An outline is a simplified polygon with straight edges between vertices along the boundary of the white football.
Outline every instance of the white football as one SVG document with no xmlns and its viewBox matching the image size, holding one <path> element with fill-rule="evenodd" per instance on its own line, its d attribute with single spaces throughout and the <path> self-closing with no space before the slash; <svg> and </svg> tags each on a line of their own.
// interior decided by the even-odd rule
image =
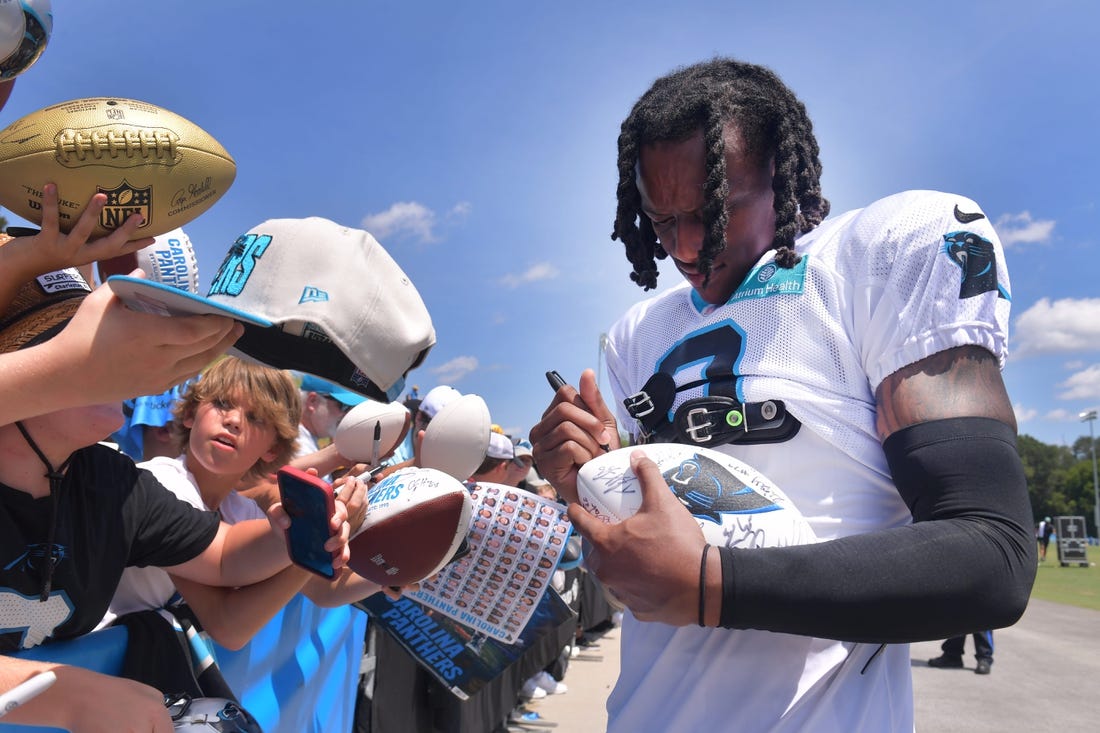
<svg viewBox="0 0 1100 733">
<path fill-rule="evenodd" d="M 39 58 L 47 46 L 52 32 L 52 10 L 50 0 L 3 0 L 0 4 L 0 80 L 13 79 L 31 67 Z"/>
<path fill-rule="evenodd" d="M 490 414 L 487 405 L 479 395 L 467 394 L 453 400 L 438 412 L 426 428 L 421 448 L 420 462 L 422 466 L 439 470 L 461 481 L 466 480 L 484 461 L 488 449 L 491 424 Z"/>
<path fill-rule="evenodd" d="M 411 422 L 411 415 L 406 407 L 399 403 L 384 403 L 368 399 L 348 411 L 338 425 L 333 439 L 339 454 L 357 463 L 365 463 L 374 467 L 372 461 L 375 450 L 375 432 L 379 435 L 377 453 L 379 463 L 391 454 L 404 438 Z"/>
<path fill-rule="evenodd" d="M 801 514 L 783 492 L 765 476 L 743 462 L 716 450 L 673 443 L 662 443 L 621 448 L 598 456 L 584 464 L 579 471 L 577 485 L 579 502 L 585 510 L 609 524 L 617 523 L 635 514 L 641 506 L 642 492 L 640 484 L 630 465 L 630 455 L 635 450 L 643 450 L 657 465 L 669 489 L 697 520 L 708 542 L 730 546 L 757 547 L 816 542 L 815 535 Z"/>
<path fill-rule="evenodd" d="M 468 532 L 473 504 L 469 491 L 463 483 L 444 473 L 430 468 L 407 468 L 391 474 L 369 490 L 367 517 L 349 544 L 351 555 L 348 566 L 359 575 L 380 585 L 403 586 L 418 582 L 435 574 L 451 561 Z"/>
<path fill-rule="evenodd" d="M 157 236 L 154 243 L 136 252 L 136 265 L 145 272 L 150 280 L 174 287 L 194 294 L 198 293 L 199 272 L 193 246 L 187 234 L 179 228 Z"/>
</svg>

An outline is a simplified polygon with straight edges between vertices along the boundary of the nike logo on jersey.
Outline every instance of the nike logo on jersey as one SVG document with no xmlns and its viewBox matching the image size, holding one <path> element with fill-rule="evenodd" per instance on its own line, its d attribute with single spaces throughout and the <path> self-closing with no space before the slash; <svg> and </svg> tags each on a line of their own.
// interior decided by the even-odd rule
<svg viewBox="0 0 1100 733">
<path fill-rule="evenodd" d="M 986 218 L 984 214 L 980 212 L 968 213 L 962 212 L 956 203 L 953 213 L 956 220 L 961 223 L 968 223 Z"/>
</svg>

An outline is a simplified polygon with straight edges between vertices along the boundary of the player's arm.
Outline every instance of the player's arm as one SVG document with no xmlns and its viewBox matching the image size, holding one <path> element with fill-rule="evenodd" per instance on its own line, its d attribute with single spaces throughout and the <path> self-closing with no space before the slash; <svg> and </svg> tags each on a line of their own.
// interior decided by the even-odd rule
<svg viewBox="0 0 1100 733">
<path fill-rule="evenodd" d="M 902 642 L 945 638 L 962 633 L 1011 625 L 1024 612 L 1036 570 L 1036 549 L 1031 530 L 1031 513 L 1023 467 L 1015 448 L 1015 421 L 995 356 L 977 346 L 950 348 L 887 376 L 877 390 L 879 432 L 897 488 L 913 514 L 913 525 L 806 546 L 745 551 L 721 550 L 719 575 L 709 577 L 708 589 L 719 601 L 708 608 L 709 620 L 731 628 L 751 628 L 868 642 Z"/>
</svg>

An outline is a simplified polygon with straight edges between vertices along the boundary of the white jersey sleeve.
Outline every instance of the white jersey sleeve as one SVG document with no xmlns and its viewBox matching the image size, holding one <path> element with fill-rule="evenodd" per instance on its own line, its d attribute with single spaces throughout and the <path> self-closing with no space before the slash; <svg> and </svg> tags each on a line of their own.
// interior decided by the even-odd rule
<svg viewBox="0 0 1100 733">
<path fill-rule="evenodd" d="M 1006 359 L 1010 297 L 1009 282 L 1002 246 L 992 224 L 976 203 L 965 197 L 929 191 L 910 191 L 883 199 L 862 210 L 851 221 L 844 246 L 835 251 L 837 271 L 850 278 L 853 295 L 850 333 L 863 361 L 872 391 L 892 372 L 941 351 L 963 345 L 981 345 L 997 357 L 1002 368 Z"/>
</svg>

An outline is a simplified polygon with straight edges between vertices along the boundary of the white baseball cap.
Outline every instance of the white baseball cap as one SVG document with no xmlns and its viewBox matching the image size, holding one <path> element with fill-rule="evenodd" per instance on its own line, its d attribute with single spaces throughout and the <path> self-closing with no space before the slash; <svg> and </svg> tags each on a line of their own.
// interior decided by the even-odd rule
<svg viewBox="0 0 1100 733">
<path fill-rule="evenodd" d="M 533 459 L 533 445 L 526 439 L 520 439 L 514 443 L 514 455 L 516 459 L 523 457 L 529 457 Z"/>
<path fill-rule="evenodd" d="M 462 396 L 460 392 L 454 388 L 448 385 L 440 385 L 430 390 L 421 401 L 418 408 L 420 412 L 422 412 L 430 419 L 434 418 L 447 404 Z"/>
<path fill-rule="evenodd" d="M 490 433 L 490 438 L 487 450 L 487 457 L 498 459 L 503 459 L 512 460 L 515 456 L 515 450 L 514 445 L 508 436 L 494 431 Z"/>
<path fill-rule="evenodd" d="M 127 276 L 111 276 L 106 283 L 131 309 L 164 315 L 213 314 L 229 316 L 245 324 L 245 332 L 231 350 L 278 369 L 290 369 L 317 376 L 377 400 L 390 402 L 401 394 L 407 372 L 421 363 L 436 340 L 429 313 L 413 283 L 371 234 L 321 218 L 268 220 L 237 238 L 222 263 L 205 299 L 166 285 Z"/>
</svg>

